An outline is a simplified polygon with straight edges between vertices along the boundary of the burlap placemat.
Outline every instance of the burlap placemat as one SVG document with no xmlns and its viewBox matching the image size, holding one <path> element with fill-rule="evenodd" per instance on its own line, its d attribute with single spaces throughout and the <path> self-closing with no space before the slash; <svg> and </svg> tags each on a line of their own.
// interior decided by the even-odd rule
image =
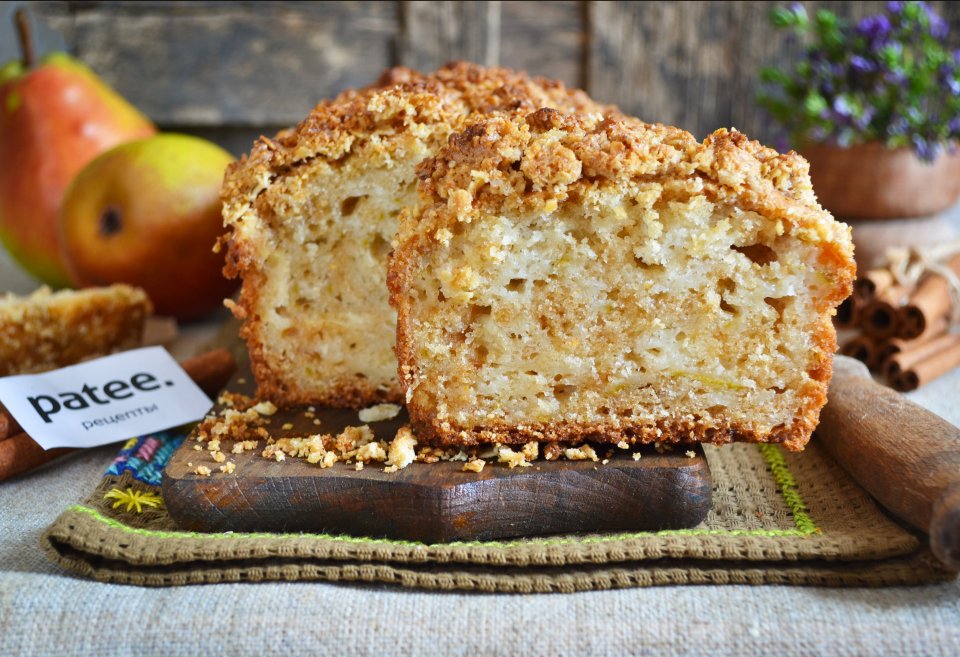
<svg viewBox="0 0 960 657">
<path fill-rule="evenodd" d="M 41 539 L 50 557 L 68 570 L 103 581 L 154 586 L 243 581 L 304 580 L 383 582 L 427 589 L 514 592 L 553 592 L 667 584 L 724 583 L 874 586 L 935 582 L 956 576 L 941 567 L 919 538 L 890 519 L 815 443 L 801 454 L 790 454 L 775 446 L 738 445 L 705 448 L 714 478 L 713 508 L 701 526 L 687 530 L 535 538 L 494 542 L 466 542 L 432 545 L 383 539 L 315 534 L 203 534 L 179 531 L 163 508 L 159 485 L 162 469 L 184 436 L 171 432 L 130 440 L 86 503 L 66 509 Z"/>
</svg>

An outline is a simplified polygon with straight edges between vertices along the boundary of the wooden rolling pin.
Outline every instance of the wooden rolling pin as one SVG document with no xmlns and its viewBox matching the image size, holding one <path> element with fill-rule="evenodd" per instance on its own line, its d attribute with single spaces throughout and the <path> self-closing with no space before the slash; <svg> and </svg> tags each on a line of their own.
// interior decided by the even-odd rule
<svg viewBox="0 0 960 657">
<path fill-rule="evenodd" d="M 0 435 L 0 481 L 4 480 L 53 460 L 59 456 L 75 451 L 71 448 L 57 448 L 45 450 L 28 435 L 23 432 L 12 417 L 3 409 L 0 413 L 0 427 L 3 431 Z M 182 361 L 181 366 L 186 372 L 208 396 L 215 398 L 221 389 L 225 386 L 236 369 L 236 361 L 228 350 L 222 348 Z"/>
<path fill-rule="evenodd" d="M 821 421 L 816 433 L 817 439 L 852 477 L 887 509 L 912 526 L 929 534 L 932 551 L 947 566 L 960 571 L 960 429 L 894 391 L 875 382 L 866 367 L 858 361 L 839 355 L 835 358 L 833 379 L 830 386 L 827 404 L 821 413 Z"/>
</svg>

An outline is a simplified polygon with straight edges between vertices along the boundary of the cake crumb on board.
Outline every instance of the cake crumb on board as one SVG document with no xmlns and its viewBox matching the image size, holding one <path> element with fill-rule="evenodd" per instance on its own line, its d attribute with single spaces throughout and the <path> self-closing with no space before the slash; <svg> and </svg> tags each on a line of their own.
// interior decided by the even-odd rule
<svg viewBox="0 0 960 657">
<path fill-rule="evenodd" d="M 485 466 L 486 462 L 482 459 L 472 459 L 463 464 L 462 471 L 467 472 L 471 472 L 478 473 L 482 471 Z"/>
<path fill-rule="evenodd" d="M 361 422 L 367 423 L 383 421 L 392 419 L 398 415 L 401 409 L 399 405 L 388 403 L 382 403 L 360 410 L 358 415 Z"/>
</svg>

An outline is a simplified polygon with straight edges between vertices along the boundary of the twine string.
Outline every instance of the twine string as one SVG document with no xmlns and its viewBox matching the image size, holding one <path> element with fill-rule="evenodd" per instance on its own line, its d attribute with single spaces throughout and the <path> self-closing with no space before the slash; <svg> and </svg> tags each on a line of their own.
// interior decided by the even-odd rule
<svg viewBox="0 0 960 657">
<path fill-rule="evenodd" d="M 960 239 L 943 243 L 924 248 L 910 247 L 888 247 L 885 253 L 890 271 L 896 284 L 913 288 L 927 275 L 936 275 L 941 277 L 947 282 L 951 301 L 950 326 L 960 323 L 960 276 L 946 264 L 953 256 L 960 254 Z"/>
</svg>

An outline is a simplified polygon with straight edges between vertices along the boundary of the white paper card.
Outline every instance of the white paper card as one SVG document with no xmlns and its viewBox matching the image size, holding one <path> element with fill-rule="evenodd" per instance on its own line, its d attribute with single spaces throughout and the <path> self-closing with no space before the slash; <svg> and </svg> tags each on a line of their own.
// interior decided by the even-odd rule
<svg viewBox="0 0 960 657">
<path fill-rule="evenodd" d="M 0 378 L 0 401 L 28 434 L 45 449 L 56 447 L 94 447 L 174 427 L 201 419 L 213 403 L 163 347 L 155 346 L 123 352 L 44 373 Z"/>
</svg>

